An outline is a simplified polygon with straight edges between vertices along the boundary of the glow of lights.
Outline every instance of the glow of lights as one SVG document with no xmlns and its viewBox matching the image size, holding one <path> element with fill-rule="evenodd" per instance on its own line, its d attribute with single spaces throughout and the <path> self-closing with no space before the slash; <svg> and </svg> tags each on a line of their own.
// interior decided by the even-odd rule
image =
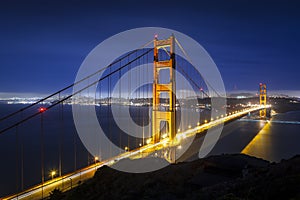
<svg viewBox="0 0 300 200">
<path fill-rule="evenodd" d="M 205 120 L 204 119 L 204 123 L 207 123 L 209 121 Z"/>
<path fill-rule="evenodd" d="M 180 145 L 176 148 L 180 150 L 181 148 L 182 150 L 182 146 Z"/>
<path fill-rule="evenodd" d="M 54 170 L 50 172 L 51 178 L 53 179 L 56 174 L 56 171 Z"/>
<path fill-rule="evenodd" d="M 140 148 L 142 145 L 140 142 L 139 144 Z"/>
<path fill-rule="evenodd" d="M 182 138 L 181 139 L 181 135 L 176 135 L 177 142 L 178 140 L 180 142 Z"/>
<path fill-rule="evenodd" d="M 99 159 L 99 157 L 97 156 L 93 159 L 96 161 L 100 160 Z"/>
<path fill-rule="evenodd" d="M 46 110 L 46 108 L 44 107 L 40 107 L 39 110 L 39 112 L 45 112 Z"/>
<path fill-rule="evenodd" d="M 260 123 L 260 127 L 264 127 L 265 124 L 264 121 L 261 120 Z"/>
<path fill-rule="evenodd" d="M 162 137 L 164 140 L 167 136 L 167 133 L 166 133 L 162 135 Z"/>
<path fill-rule="evenodd" d="M 115 162 L 116 161 L 112 160 L 108 163 L 111 165 L 115 163 Z"/>
<path fill-rule="evenodd" d="M 149 144 L 151 143 L 152 139 L 150 138 L 146 140 L 146 143 Z"/>
<path fill-rule="evenodd" d="M 197 122 L 197 126 L 201 125 L 200 124 L 200 122 Z"/>
</svg>

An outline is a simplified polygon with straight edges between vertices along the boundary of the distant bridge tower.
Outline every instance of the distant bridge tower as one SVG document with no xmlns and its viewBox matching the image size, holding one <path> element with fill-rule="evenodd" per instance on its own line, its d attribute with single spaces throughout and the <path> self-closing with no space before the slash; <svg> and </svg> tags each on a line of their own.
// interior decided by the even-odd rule
<svg viewBox="0 0 300 200">
<path fill-rule="evenodd" d="M 154 71 L 153 94 L 153 100 L 152 123 L 152 139 L 153 143 L 159 142 L 161 138 L 161 124 L 164 123 L 170 139 L 171 141 L 176 135 L 176 127 L 175 110 L 176 98 L 175 94 L 176 90 L 175 79 L 175 39 L 173 35 L 168 38 L 169 39 L 163 40 L 158 40 L 156 35 L 154 41 Z M 169 71 L 169 83 L 162 83 L 163 81 L 160 82 L 160 71 L 164 69 Z M 168 108 L 163 108 L 160 101 L 161 99 L 161 94 L 168 94 L 169 105 Z M 169 60 L 164 60 L 159 57 L 159 49 L 163 49 L 167 51 L 169 56 Z"/>
<path fill-rule="evenodd" d="M 259 98 L 260 105 L 262 105 L 266 106 L 267 102 L 267 93 L 266 84 L 264 84 L 260 83 L 259 88 L 260 91 Z M 260 112 L 260 118 L 264 118 L 262 119 L 266 118 L 266 107 L 265 109 L 261 109 Z"/>
</svg>

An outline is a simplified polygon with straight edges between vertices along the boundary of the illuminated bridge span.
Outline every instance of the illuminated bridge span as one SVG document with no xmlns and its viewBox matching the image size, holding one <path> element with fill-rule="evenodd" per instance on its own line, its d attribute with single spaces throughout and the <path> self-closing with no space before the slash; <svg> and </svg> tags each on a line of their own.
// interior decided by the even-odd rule
<svg viewBox="0 0 300 200">
<path fill-rule="evenodd" d="M 53 189 L 58 188 L 64 191 L 74 187 L 80 181 L 92 177 L 95 170 L 104 165 L 111 165 L 122 159 L 128 158 L 135 159 L 150 156 L 164 149 L 181 148 L 182 142 L 186 139 L 202 133 L 211 128 L 240 118 L 252 112 L 258 112 L 261 118 L 267 118 L 266 109 L 271 108 L 266 102 L 266 85 L 260 83 L 260 99 L 251 104 L 224 106 L 217 109 L 211 107 L 212 98 L 224 98 L 208 81 L 204 79 L 186 59 L 174 53 L 177 45 L 181 51 L 186 54 L 182 46 L 173 35 L 166 39 L 160 41 L 156 36 L 153 41 L 118 58 L 109 65 L 62 89 L 50 95 L 1 118 L 0 136 L 15 135 L 15 139 L 11 145 L 16 156 L 14 162 L 15 195 L 8 196 L 3 199 L 38 199 L 47 197 Z M 83 110 L 88 105 L 93 105 L 100 116 L 98 120 L 104 124 L 106 135 L 112 142 L 121 148 L 118 154 L 111 153 L 109 157 L 103 155 L 99 146 L 99 154 L 92 155 L 84 149 L 78 139 L 76 131 L 70 124 L 70 105 L 81 105 Z M 111 109 L 113 105 L 118 107 L 121 116 L 123 107 L 130 107 L 131 113 L 136 123 L 142 126 L 142 138 L 137 138 L 130 136 L 116 126 L 112 117 Z M 143 85 L 131 92 L 132 83 L 138 79 L 144 79 L 153 72 L 153 84 Z M 177 83 L 176 69 L 188 82 L 194 91 L 185 90 L 183 82 Z M 163 157 L 171 163 L 176 162 L 176 153 L 171 151 Z M 81 152 L 85 152 L 88 158 L 85 166 L 79 163 Z M 31 176 L 40 177 L 38 181 L 26 182 L 29 172 Z M 192 111 L 198 115 L 197 121 L 190 121 L 189 115 Z M 125 82 L 119 81 L 126 73 L 130 78 Z M 196 104 L 190 104 L 190 98 L 196 94 Z M 30 158 L 23 155 L 31 150 L 38 153 L 32 153 Z M 27 172 L 23 170 L 29 167 L 33 167 L 37 170 Z M 48 166 L 50 162 L 55 163 L 56 169 L 49 170 L 52 166 Z M 147 65 L 146 69 L 138 69 L 139 65 Z M 179 121 L 179 113 L 184 116 L 183 121 Z M 56 157 L 46 152 L 57 152 Z M 78 90 L 71 92 L 72 88 L 80 86 Z M 93 86 L 97 93 L 89 92 Z M 68 144 L 72 143 L 71 148 L 64 143 L 66 139 Z M 118 85 L 118 91 L 112 90 Z M 149 112 L 152 107 L 152 111 L 149 117 Z M 73 168 L 69 165 L 74 162 Z M 147 47 L 152 43 L 153 47 Z M 53 125 L 57 121 L 58 125 Z"/>
</svg>

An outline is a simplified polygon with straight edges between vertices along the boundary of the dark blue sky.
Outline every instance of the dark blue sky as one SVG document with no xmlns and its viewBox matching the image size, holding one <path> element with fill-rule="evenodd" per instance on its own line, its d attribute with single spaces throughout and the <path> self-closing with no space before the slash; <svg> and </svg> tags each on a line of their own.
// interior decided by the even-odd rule
<svg viewBox="0 0 300 200">
<path fill-rule="evenodd" d="M 77 71 L 86 55 L 98 44 L 107 38 L 119 32 L 134 28 L 152 26 L 170 28 L 186 34 L 198 41 L 210 54 L 216 63 L 222 75 L 227 90 L 256 90 L 258 82 L 266 82 L 270 90 L 300 90 L 299 78 L 300 70 L 300 4 L 296 1 L 247 1 L 243 0 L 229 1 L 153 1 L 94 1 L 9 1 L 1 0 L 0 5 L 0 92 L 9 92 L 16 93 L 20 92 L 51 93 L 73 82 Z"/>
</svg>

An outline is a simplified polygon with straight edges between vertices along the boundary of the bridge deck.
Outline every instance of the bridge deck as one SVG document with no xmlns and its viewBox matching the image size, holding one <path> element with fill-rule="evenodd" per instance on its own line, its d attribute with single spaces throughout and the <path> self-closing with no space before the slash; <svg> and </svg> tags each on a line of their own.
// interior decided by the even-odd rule
<svg viewBox="0 0 300 200">
<path fill-rule="evenodd" d="M 105 165 L 111 165 L 120 160 L 136 156 L 144 152 L 153 152 L 159 149 L 165 148 L 166 144 L 169 144 L 169 140 L 170 139 L 166 138 L 155 144 L 148 144 L 136 149 L 123 153 L 104 161 L 96 163 L 92 165 L 72 173 L 59 177 L 53 179 L 46 182 L 42 184 L 37 185 L 18 194 L 17 194 L 3 198 L 3 200 L 8 200 L 15 199 L 13 200 L 22 199 L 26 200 L 29 199 L 41 199 L 42 195 L 45 197 L 49 195 L 49 192 L 53 191 L 55 188 L 59 188 L 63 191 L 68 190 L 77 185 L 79 181 L 82 181 L 91 178 L 96 170 L 101 167 Z M 250 112 L 254 112 L 261 109 L 270 108 L 270 104 L 266 106 L 254 106 L 231 114 L 215 120 L 200 125 L 182 132 L 177 133 L 176 138 L 179 139 L 178 141 L 183 138 L 191 137 L 197 134 L 219 125 L 239 118 L 245 115 Z M 174 145 L 179 145 L 179 143 L 177 144 Z"/>
</svg>

